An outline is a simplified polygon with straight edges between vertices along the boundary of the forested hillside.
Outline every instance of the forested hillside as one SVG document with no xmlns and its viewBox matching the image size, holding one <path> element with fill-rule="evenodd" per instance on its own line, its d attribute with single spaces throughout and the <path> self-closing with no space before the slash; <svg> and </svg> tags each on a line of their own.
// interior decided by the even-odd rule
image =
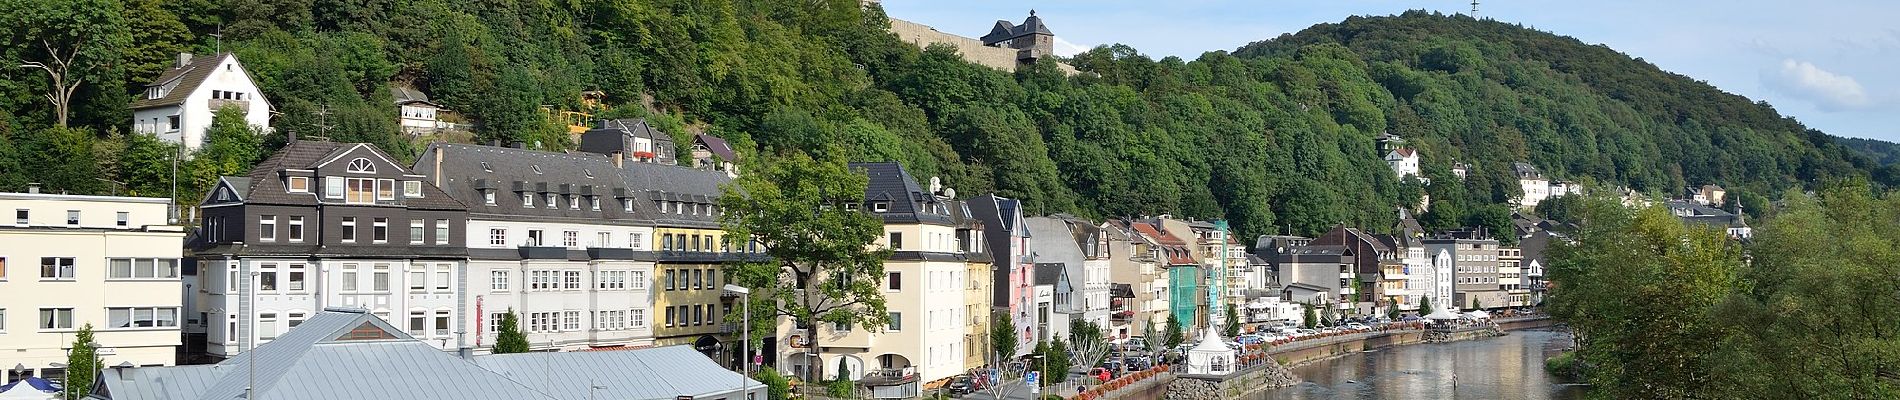
<svg viewBox="0 0 1900 400">
<path fill-rule="evenodd" d="M 1431 193 L 1427 225 L 1498 224 L 1508 212 L 1500 203 L 1517 194 L 1508 163 L 1529 160 L 1556 178 L 1666 193 L 1689 184 L 1718 183 L 1753 199 L 1832 177 L 1869 176 L 1885 184 L 1872 162 L 1762 105 L 1603 48 L 1510 24 L 1415 12 L 1393 17 L 1355 18 L 1192 60 L 1149 58 L 1126 46 L 1101 47 L 1066 61 L 1085 73 L 1068 78 L 1047 64 L 1009 74 L 963 62 L 947 48 L 918 49 L 887 34 L 885 16 L 852 0 L 572 0 L 559 2 L 504 0 L 0 0 L 0 31 L 0 56 L 17 60 L 44 60 L 47 48 L 83 48 L 75 74 L 84 76 L 71 117 L 74 130 L 54 129 L 45 73 L 19 68 L 0 72 L 0 189 L 16 189 L 31 180 L 78 192 L 107 192 L 116 184 L 88 178 L 108 175 L 139 195 L 166 195 L 169 158 L 158 143 L 127 136 L 130 94 L 167 67 L 176 52 L 234 51 L 250 69 L 279 113 L 264 151 L 289 131 L 378 144 L 401 156 L 412 156 L 417 144 L 398 134 L 388 84 L 411 84 L 479 124 L 475 141 L 523 141 L 558 150 L 568 146 L 564 132 L 538 108 L 579 109 L 582 90 L 602 90 L 614 110 L 598 116 L 644 115 L 649 98 L 663 127 L 680 136 L 688 125 L 728 139 L 758 160 L 793 151 L 860 161 L 900 160 L 917 176 L 939 176 L 962 193 L 996 192 L 1026 200 L 1033 213 L 1069 212 L 1096 217 L 1168 213 L 1183 217 L 1230 218 L 1243 236 L 1273 232 L 1314 233 L 1341 221 L 1383 230 L 1395 220 L 1394 208 Z M 1389 130 L 1421 148 L 1431 186 L 1394 179 L 1372 137 Z M 218 174 L 242 170 L 249 153 L 236 150 L 193 165 L 184 186 L 203 187 Z M 1448 171 L 1454 161 L 1472 165 L 1471 177 L 1461 181 Z M 1059 29 L 1062 16 L 1044 16 Z"/>
</svg>

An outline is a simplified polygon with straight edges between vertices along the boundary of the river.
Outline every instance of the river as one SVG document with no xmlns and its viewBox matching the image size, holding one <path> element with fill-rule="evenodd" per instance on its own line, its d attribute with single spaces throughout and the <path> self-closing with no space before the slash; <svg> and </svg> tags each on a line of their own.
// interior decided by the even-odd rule
<svg viewBox="0 0 1900 400">
<path fill-rule="evenodd" d="M 1588 387 L 1563 381 L 1544 372 L 1543 360 L 1557 354 L 1571 343 L 1569 333 L 1547 330 L 1512 331 L 1507 336 L 1445 343 L 1398 346 L 1314 362 L 1293 368 L 1293 373 L 1305 381 L 1297 386 L 1256 392 L 1249 400 L 1311 399 L 1581 399 Z"/>
</svg>

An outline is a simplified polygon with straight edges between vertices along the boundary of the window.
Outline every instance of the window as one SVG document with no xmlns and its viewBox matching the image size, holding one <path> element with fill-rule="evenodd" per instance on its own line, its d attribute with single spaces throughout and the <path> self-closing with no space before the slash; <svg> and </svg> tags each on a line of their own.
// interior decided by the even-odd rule
<svg viewBox="0 0 1900 400">
<path fill-rule="evenodd" d="M 30 210 L 26 209 L 16 209 L 16 225 L 29 225 L 29 220 Z"/>
<path fill-rule="evenodd" d="M 491 271 L 491 291 L 499 292 L 509 290 L 510 284 L 510 273 L 507 271 L 499 271 Z"/>
<path fill-rule="evenodd" d="M 489 206 L 493 206 L 497 204 L 496 197 L 496 193 L 491 190 L 484 190 L 482 193 L 485 205 Z"/>
<path fill-rule="evenodd" d="M 272 242 L 276 240 L 276 217 L 272 215 L 263 215 L 259 217 L 259 228 L 258 237 L 261 242 Z"/>
<path fill-rule="evenodd" d="M 129 258 L 107 259 L 108 269 L 108 279 L 178 279 L 177 259 Z"/>
<path fill-rule="evenodd" d="M 639 329 L 647 328 L 646 317 L 646 309 L 631 309 L 628 316 L 631 328 Z M 0 310 L 0 322 L 4 322 L 4 310 Z"/>
<path fill-rule="evenodd" d="M 376 179 L 372 178 L 358 178 L 352 177 L 346 179 L 347 185 L 344 198 L 346 203 L 359 204 L 373 203 L 375 200 L 375 191 Z"/>
<path fill-rule="evenodd" d="M 626 310 L 607 310 L 596 312 L 595 330 L 621 330 L 626 329 Z"/>
<path fill-rule="evenodd" d="M 563 247 L 578 247 L 578 231 L 563 231 Z"/>
<path fill-rule="evenodd" d="M 568 271 L 563 271 L 563 289 L 576 290 L 581 289 L 582 285 L 582 272 L 577 270 L 572 270 Z"/>
<path fill-rule="evenodd" d="M 635 232 L 637 233 L 629 233 L 629 248 L 636 250 L 640 250 L 644 248 L 643 244 L 644 234 Z"/>
<path fill-rule="evenodd" d="M 421 188 L 422 186 L 422 181 L 402 181 L 403 191 L 403 196 L 406 198 L 419 198 L 423 197 Z"/>
<path fill-rule="evenodd" d="M 554 312 L 535 312 L 529 314 L 528 328 L 530 332 L 550 332 L 558 330 L 558 313 Z"/>
<path fill-rule="evenodd" d="M 645 290 L 647 287 L 646 278 L 646 271 L 631 271 L 630 286 L 632 289 L 639 290 Z M 3 274 L 0 274 L 0 278 L 3 278 Z"/>
<path fill-rule="evenodd" d="M 889 324 L 888 331 L 902 331 L 902 316 L 901 312 L 889 312 Z"/>
<path fill-rule="evenodd" d="M 545 196 L 545 207 L 549 209 L 555 209 L 559 207 L 558 202 L 557 195 L 553 193 L 546 193 Z"/>
<path fill-rule="evenodd" d="M 373 219 L 373 243 L 379 244 L 386 243 L 388 239 L 389 228 L 388 225 L 388 218 L 379 217 Z"/>
<path fill-rule="evenodd" d="M 702 325 L 706 322 L 705 313 L 705 305 L 692 305 L 692 324 L 696 326 L 698 325 Z"/>
<path fill-rule="evenodd" d="M 302 242 L 304 239 L 303 225 L 304 227 L 304 217 L 300 216 L 289 216 L 287 221 L 288 229 L 288 241 L 295 243 Z"/>
<path fill-rule="evenodd" d="M 426 242 L 426 229 L 424 225 L 424 220 L 416 219 L 412 219 L 410 225 L 408 233 L 409 237 L 409 243 L 413 245 L 422 244 Z"/>
<path fill-rule="evenodd" d="M 0 282 L 3 282 L 7 280 L 7 258 L 3 257 L 0 257 Z M 4 325 L 0 325 L 0 330 L 4 330 Z"/>
<path fill-rule="evenodd" d="M 872 205 L 873 212 L 881 213 L 889 211 L 889 203 L 885 202 L 877 202 Z"/>
<path fill-rule="evenodd" d="M 597 232 L 595 241 L 589 245 L 592 247 L 611 247 L 612 240 L 612 236 L 610 232 Z"/>
<path fill-rule="evenodd" d="M 501 329 L 501 321 L 508 313 L 489 313 L 485 322 L 486 326 L 485 332 L 492 332 L 499 333 Z M 517 328 L 519 328 L 519 320 L 517 323 Z"/>
<path fill-rule="evenodd" d="M 901 272 L 887 272 L 887 291 L 900 291 L 902 286 L 901 284 L 902 280 Z"/>
<path fill-rule="evenodd" d="M 43 308 L 39 310 L 40 315 L 38 328 L 42 330 L 65 329 L 73 329 L 73 309 L 69 308 Z"/>
<path fill-rule="evenodd" d="M 263 341 L 273 340 L 278 335 L 276 326 L 277 314 L 272 312 L 259 313 L 257 322 L 258 340 Z"/>
<path fill-rule="evenodd" d="M 696 269 L 691 270 L 691 289 L 701 289 L 705 282 L 704 270 Z"/>
<path fill-rule="evenodd" d="M 506 229 L 502 228 L 491 228 L 489 231 L 489 244 L 494 247 L 502 247 L 506 246 Z"/>
<path fill-rule="evenodd" d="M 676 315 L 674 307 L 667 307 L 664 311 L 664 326 L 669 327 L 675 326 Z"/>
<path fill-rule="evenodd" d="M 662 235 L 662 250 L 669 251 L 673 249 L 673 234 L 667 233 Z"/>
<path fill-rule="evenodd" d="M 600 201 L 598 197 L 589 197 L 589 202 L 591 211 L 601 211 Z"/>
<path fill-rule="evenodd" d="M 901 232 L 890 232 L 888 235 L 888 244 L 891 249 L 903 249 L 903 237 Z"/>
<path fill-rule="evenodd" d="M 79 225 L 80 221 L 80 211 L 76 210 L 67 210 L 66 224 L 70 226 L 75 226 Z"/>
<path fill-rule="evenodd" d="M 667 291 L 675 290 L 676 287 L 675 282 L 675 270 L 667 269 L 664 273 L 664 290 L 669 290 Z"/>
<path fill-rule="evenodd" d="M 534 199 L 531 193 L 525 193 L 525 192 L 521 194 L 521 203 L 524 208 L 534 208 L 533 201 Z"/>
<path fill-rule="evenodd" d="M 129 227 L 129 212 L 116 212 L 116 221 L 115 226 L 120 227 Z"/>
<path fill-rule="evenodd" d="M 561 329 L 564 331 L 576 331 L 581 330 L 581 311 L 564 311 L 562 314 L 562 320 Z"/>
<path fill-rule="evenodd" d="M 378 264 L 374 269 L 373 275 L 372 290 L 379 292 L 386 292 L 390 291 L 390 266 Z"/>
<path fill-rule="evenodd" d="M 5 309 L 0 309 L 0 333 L 4 333 L 6 325 L 6 314 Z"/>
<path fill-rule="evenodd" d="M 543 230 L 528 230 L 528 240 L 529 238 L 528 246 L 543 246 L 544 240 Z"/>
<path fill-rule="evenodd" d="M 153 328 L 158 327 L 178 327 L 177 320 L 178 309 L 169 307 L 139 307 L 135 308 L 108 308 L 108 323 L 105 329 Z"/>
<path fill-rule="evenodd" d="M 623 199 L 622 204 L 623 212 L 628 213 L 633 213 L 633 201 L 630 199 Z"/>
<path fill-rule="evenodd" d="M 436 271 L 436 283 L 435 288 L 439 291 L 445 291 L 450 289 L 450 285 L 452 280 L 451 276 L 451 272 L 444 267 L 443 269 Z"/>
<path fill-rule="evenodd" d="M 418 336 L 425 336 L 427 333 L 427 312 L 423 310 L 413 310 L 409 312 L 409 325 L 408 330 L 410 334 Z"/>
<path fill-rule="evenodd" d="M 176 131 L 180 129 L 180 115 L 168 115 L 167 118 L 167 125 L 169 131 Z"/>
<path fill-rule="evenodd" d="M 356 221 L 355 217 L 343 217 L 341 221 L 342 230 L 341 231 L 341 243 L 354 243 L 356 240 Z"/>
<path fill-rule="evenodd" d="M 261 267 L 266 269 L 258 273 L 258 290 L 263 291 L 276 291 L 278 286 L 277 282 L 278 277 L 273 265 L 266 264 Z"/>
<path fill-rule="evenodd" d="M 74 258 L 70 257 L 41 257 L 41 264 L 42 268 L 41 273 L 42 280 L 70 280 L 75 279 L 75 273 Z"/>
<path fill-rule="evenodd" d="M 570 210 L 579 210 L 579 196 L 573 195 L 567 195 L 567 198 Z"/>
<path fill-rule="evenodd" d="M 671 205 L 667 202 L 663 201 L 658 201 L 659 206 L 660 210 L 659 209 L 660 213 L 665 214 L 670 213 L 669 209 Z"/>
<path fill-rule="evenodd" d="M 628 288 L 627 281 L 629 271 L 601 271 L 597 273 L 597 289 L 602 290 L 621 290 Z"/>
<path fill-rule="evenodd" d="M 418 293 L 426 291 L 427 287 L 427 272 L 423 270 L 421 266 L 413 266 L 415 269 L 409 272 L 409 280 L 408 287 L 412 293 Z"/>
<path fill-rule="evenodd" d="M 349 162 L 346 167 L 346 171 L 352 173 L 375 173 L 376 169 L 373 163 L 369 160 L 365 158 L 356 158 Z"/>
<path fill-rule="evenodd" d="M 358 279 L 357 264 L 343 264 L 339 279 L 342 292 L 355 292 L 358 288 L 359 284 Z"/>
<path fill-rule="evenodd" d="M 435 312 L 434 323 L 434 334 L 437 336 L 445 336 L 449 335 L 451 328 L 451 312 L 448 310 L 438 310 Z"/>
<path fill-rule="evenodd" d="M 287 324 L 288 328 L 296 328 L 305 320 L 306 314 L 301 312 L 291 312 L 287 314 Z"/>
<path fill-rule="evenodd" d="M 306 275 L 304 264 L 289 264 L 287 274 L 288 290 L 293 291 L 301 291 L 305 289 Z"/>
<path fill-rule="evenodd" d="M 446 219 L 437 219 L 435 222 L 434 232 L 435 230 L 435 244 L 440 245 L 446 245 L 450 243 L 450 220 Z"/>
<path fill-rule="evenodd" d="M 309 177 L 288 177 L 286 185 L 288 193 L 308 193 L 310 189 L 309 186 Z"/>
<path fill-rule="evenodd" d="M 530 271 L 530 289 L 535 290 L 549 290 L 558 288 L 558 271 L 550 270 L 538 270 L 534 271 Z"/>
</svg>

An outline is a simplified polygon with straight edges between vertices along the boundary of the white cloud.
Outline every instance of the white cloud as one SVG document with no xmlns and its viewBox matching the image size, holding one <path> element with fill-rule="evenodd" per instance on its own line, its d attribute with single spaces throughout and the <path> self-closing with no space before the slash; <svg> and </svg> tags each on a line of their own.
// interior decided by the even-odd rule
<svg viewBox="0 0 1900 400">
<path fill-rule="evenodd" d="M 1815 103 L 1823 111 L 1838 111 L 1864 108 L 1870 106 L 1872 102 L 1862 85 L 1853 77 L 1824 70 L 1808 62 L 1784 58 L 1777 69 L 1763 72 L 1762 77 L 1765 85 L 1774 90 Z"/>
<path fill-rule="evenodd" d="M 1066 57 L 1070 57 L 1080 53 L 1088 51 L 1092 47 L 1080 45 L 1070 42 L 1059 36 L 1055 36 L 1054 41 L 1053 51 L 1057 56 Z"/>
</svg>

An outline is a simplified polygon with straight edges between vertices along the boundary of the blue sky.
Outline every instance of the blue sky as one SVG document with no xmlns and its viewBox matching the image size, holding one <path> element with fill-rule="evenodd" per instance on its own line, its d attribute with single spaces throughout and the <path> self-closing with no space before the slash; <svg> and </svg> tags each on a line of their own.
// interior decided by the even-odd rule
<svg viewBox="0 0 1900 400">
<path fill-rule="evenodd" d="M 1710 83 L 1724 90 L 1773 104 L 1777 109 L 1829 134 L 1900 141 L 1900 54 L 1900 0 L 1815 1 L 1738 1 L 1519 0 L 1482 2 L 1478 15 L 1608 46 L 1677 73 Z M 1000 1 L 978 0 L 885 0 L 883 5 L 892 17 L 927 24 L 941 31 L 973 37 L 985 34 L 997 18 L 1019 22 L 1033 8 L 1071 52 L 1103 44 L 1125 43 L 1155 58 L 1172 55 L 1191 59 L 1208 50 L 1231 50 L 1246 43 L 1291 33 L 1317 23 L 1338 22 L 1351 15 L 1391 15 L 1415 8 L 1451 13 L 1469 13 L 1471 0 L 1401 1 L 1375 0 L 1320 0 L 1298 1 L 1260 0 L 1054 0 Z"/>
</svg>

